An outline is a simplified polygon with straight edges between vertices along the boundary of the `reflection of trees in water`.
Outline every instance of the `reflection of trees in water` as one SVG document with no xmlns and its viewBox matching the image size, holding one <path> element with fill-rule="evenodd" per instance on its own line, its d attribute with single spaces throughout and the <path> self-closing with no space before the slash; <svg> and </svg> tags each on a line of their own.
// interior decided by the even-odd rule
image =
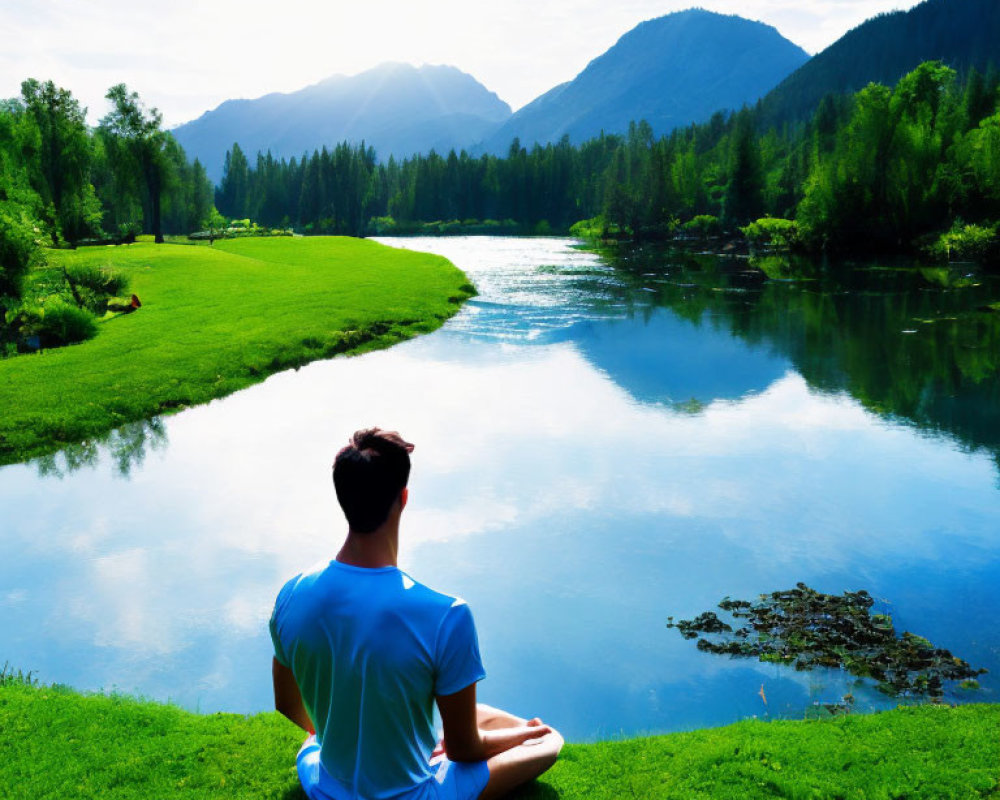
<svg viewBox="0 0 1000 800">
<path fill-rule="evenodd" d="M 791 259 L 768 258 L 765 263 L 646 247 L 609 256 L 629 288 L 652 287 L 656 293 L 642 292 L 641 300 L 666 307 L 682 318 L 723 329 L 749 343 L 766 345 L 791 361 L 813 390 L 849 393 L 870 411 L 913 424 L 923 431 L 950 435 L 968 449 L 989 449 L 1000 468 L 1000 314 L 988 307 L 1000 298 L 1000 277 L 971 273 L 965 268 L 927 270 L 904 266 L 866 264 L 829 266 Z"/>
<path fill-rule="evenodd" d="M 32 461 L 41 477 L 55 477 L 60 478 L 86 467 L 95 468 L 99 462 L 102 451 L 108 454 L 116 472 L 123 477 L 129 477 L 133 469 L 141 467 L 149 451 L 160 451 L 166 448 L 168 441 L 165 425 L 160 417 L 127 424 L 101 437 L 72 444 L 57 453 L 42 456 Z"/>
</svg>

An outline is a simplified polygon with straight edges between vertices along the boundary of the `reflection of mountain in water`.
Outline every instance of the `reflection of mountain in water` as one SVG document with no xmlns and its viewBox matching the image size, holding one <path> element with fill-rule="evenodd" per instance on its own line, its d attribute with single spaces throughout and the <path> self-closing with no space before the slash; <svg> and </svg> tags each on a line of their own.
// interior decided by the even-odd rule
<svg viewBox="0 0 1000 800">
<path fill-rule="evenodd" d="M 761 391 L 786 373 L 790 366 L 786 360 L 769 352 L 768 348 L 751 346 L 716 326 L 688 321 L 663 308 L 652 308 L 624 319 L 591 320 L 575 325 L 570 336 L 585 357 L 641 402 L 674 404 L 694 410 L 717 399 L 735 399 Z"/>
<path fill-rule="evenodd" d="M 1000 314 L 986 307 L 1000 298 L 1000 278 L 988 275 L 944 274 L 940 271 L 870 265 L 821 269 L 815 265 L 789 265 L 784 271 L 787 277 L 797 275 L 801 280 L 751 280 L 747 262 L 710 256 L 693 256 L 656 248 L 612 253 L 609 257 L 630 287 L 654 287 L 650 301 L 668 308 L 679 317 L 701 323 L 696 330 L 704 337 L 707 320 L 746 343 L 786 357 L 812 387 L 824 391 L 847 391 L 872 412 L 906 421 L 930 432 L 949 434 L 968 447 L 990 449 L 1000 464 Z M 736 358 L 718 365 L 719 370 L 741 370 Z"/>
</svg>

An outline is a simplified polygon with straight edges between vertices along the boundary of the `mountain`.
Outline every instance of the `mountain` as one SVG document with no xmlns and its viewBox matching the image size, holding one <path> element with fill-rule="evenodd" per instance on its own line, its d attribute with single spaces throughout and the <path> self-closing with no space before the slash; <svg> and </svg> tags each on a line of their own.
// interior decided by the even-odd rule
<svg viewBox="0 0 1000 800">
<path fill-rule="evenodd" d="M 504 154 L 515 136 L 525 145 L 558 141 L 565 134 L 577 143 L 604 132 L 625 133 L 631 120 L 647 120 L 658 135 L 677 127 L 707 120 L 715 111 L 742 107 L 746 103 L 753 103 L 810 58 L 806 52 L 780 35 L 773 27 L 736 16 L 691 9 L 643 22 L 620 38 L 612 48 L 591 62 L 574 80 L 557 86 L 517 112 L 484 143 L 485 151 Z"/>
<path fill-rule="evenodd" d="M 334 76 L 296 92 L 270 94 L 256 99 L 229 100 L 198 118 L 171 131 L 190 157 L 200 159 L 212 180 L 221 181 L 225 153 L 238 141 L 253 165 L 256 152 L 270 150 L 275 157 L 301 157 L 303 153 L 348 140 L 372 145 L 381 159 L 405 156 L 434 149 L 440 152 L 472 146 L 511 116 L 510 107 L 469 75 L 451 66 L 425 66 L 417 68 L 407 64 L 387 63 L 355 76 Z"/>
<path fill-rule="evenodd" d="M 855 92 L 873 81 L 891 86 L 925 60 L 940 60 L 959 71 L 973 66 L 984 72 L 989 66 L 1000 66 L 1000 0 L 926 0 L 908 11 L 897 11 L 876 16 L 850 31 L 789 76 L 764 98 L 761 107 L 762 123 L 777 125 L 787 121 L 797 121 L 811 114 L 825 95 Z"/>
</svg>

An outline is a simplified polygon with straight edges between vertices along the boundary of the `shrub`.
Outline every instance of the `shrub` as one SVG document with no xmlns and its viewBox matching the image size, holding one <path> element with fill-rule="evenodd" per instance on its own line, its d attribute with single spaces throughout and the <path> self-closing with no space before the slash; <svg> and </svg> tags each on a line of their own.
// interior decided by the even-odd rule
<svg viewBox="0 0 1000 800">
<path fill-rule="evenodd" d="M 40 249 L 38 239 L 40 235 L 32 220 L 25 209 L 13 203 L 0 203 L 0 297 L 6 296 L 16 298 L 21 296 L 23 278 L 27 271 L 40 256 Z"/>
<path fill-rule="evenodd" d="M 614 238 L 624 232 L 619 226 L 609 223 L 603 215 L 598 215 L 592 218 L 581 220 L 573 224 L 569 230 L 570 235 L 589 240 L 596 240 Z"/>
<path fill-rule="evenodd" d="M 67 303 L 60 298 L 51 298 L 42 305 L 24 307 L 13 314 L 8 314 L 11 324 L 15 326 L 23 340 L 29 340 L 36 336 L 41 348 L 57 347 L 84 341 L 97 335 L 97 323 L 93 315 L 88 312 Z"/>
<path fill-rule="evenodd" d="M 924 252 L 936 260 L 943 261 L 974 261 L 985 264 L 1000 264 L 1000 223 L 989 227 L 978 225 L 964 225 L 957 221 L 952 229 L 924 247 Z"/>
<path fill-rule="evenodd" d="M 765 217 L 759 219 L 740 229 L 747 239 L 751 247 L 763 247 L 784 250 L 792 249 L 801 244 L 801 239 L 796 221 L 781 218 Z"/>
<path fill-rule="evenodd" d="M 128 286 L 128 280 L 124 274 L 110 269 L 89 265 L 74 265 L 64 270 L 65 277 L 75 298 L 79 297 L 85 307 L 95 314 L 102 314 L 106 308 L 107 300 L 111 297 L 125 293 Z"/>
<path fill-rule="evenodd" d="M 720 219 L 713 215 L 704 214 L 698 215 L 680 226 L 688 234 L 703 238 L 707 238 L 718 235 L 721 231 Z"/>
<path fill-rule="evenodd" d="M 390 215 L 375 218 L 369 219 L 368 229 L 371 234 L 378 235 L 385 235 L 393 233 L 397 228 L 397 221 Z"/>
</svg>

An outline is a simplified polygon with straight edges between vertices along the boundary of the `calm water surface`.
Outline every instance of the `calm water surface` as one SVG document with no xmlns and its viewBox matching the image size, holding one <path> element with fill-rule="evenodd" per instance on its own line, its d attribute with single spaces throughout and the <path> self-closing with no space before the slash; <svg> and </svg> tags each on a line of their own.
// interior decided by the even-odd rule
<svg viewBox="0 0 1000 800">
<path fill-rule="evenodd" d="M 597 257 L 559 239 L 390 239 L 391 244 L 444 254 L 469 274 L 481 293 L 438 332 L 384 351 L 309 365 L 227 398 L 47 459 L 0 469 L 0 660 L 82 689 L 116 688 L 206 711 L 251 712 L 271 707 L 267 621 L 275 593 L 288 575 L 333 556 L 345 529 L 328 479 L 331 457 L 356 427 L 374 424 L 398 428 L 417 445 L 400 563 L 418 579 L 467 599 L 476 614 L 488 675 L 479 698 L 527 716 L 540 715 L 577 740 L 723 724 L 752 715 L 800 717 L 815 702 L 836 701 L 852 684 L 837 672 L 802 673 L 703 654 L 665 625 L 667 616 L 688 617 L 713 607 L 724 595 L 749 598 L 803 581 L 825 592 L 866 588 L 898 624 L 990 670 L 979 693 L 948 698 L 996 700 L 1000 682 L 1000 316 L 978 308 L 1000 298 L 998 283 L 957 270 L 919 270 L 867 265 L 843 280 L 764 263 L 770 279 L 743 261 L 638 250 Z M 875 694 L 854 688 L 862 707 L 888 704 Z"/>
</svg>

